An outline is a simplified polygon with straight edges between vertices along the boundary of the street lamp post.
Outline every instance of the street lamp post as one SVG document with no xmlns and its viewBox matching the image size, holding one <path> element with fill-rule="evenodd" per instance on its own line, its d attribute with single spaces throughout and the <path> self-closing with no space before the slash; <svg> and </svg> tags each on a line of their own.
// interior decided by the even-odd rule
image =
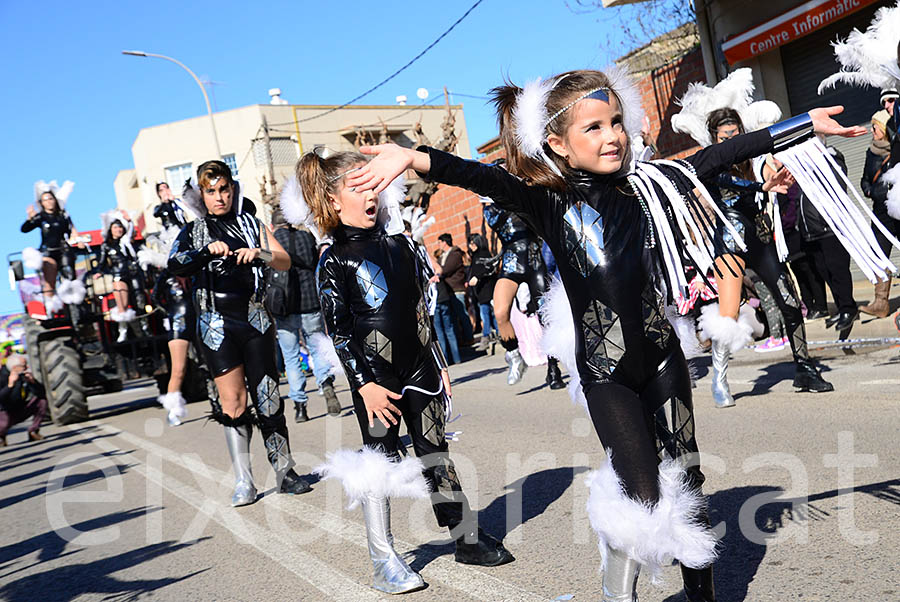
<svg viewBox="0 0 900 602">
<path fill-rule="evenodd" d="M 217 157 L 222 157 L 213 116 L 209 99 L 204 86 L 197 76 L 185 65 L 176 59 L 163 55 L 138 51 L 122 51 L 123 54 L 133 56 L 158 58 L 167 60 L 176 64 L 189 73 L 201 89 L 206 104 L 216 151 Z"/>
</svg>

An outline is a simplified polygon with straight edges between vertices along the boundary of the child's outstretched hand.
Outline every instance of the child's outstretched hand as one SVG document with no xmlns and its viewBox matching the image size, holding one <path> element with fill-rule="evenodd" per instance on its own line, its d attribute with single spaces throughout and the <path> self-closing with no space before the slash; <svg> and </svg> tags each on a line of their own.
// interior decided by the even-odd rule
<svg viewBox="0 0 900 602">
<path fill-rule="evenodd" d="M 855 137 L 863 135 L 867 133 L 867 128 L 861 126 L 847 127 L 842 126 L 831 117 L 842 113 L 845 108 L 840 105 L 835 106 L 815 108 L 809 111 L 808 113 L 813 123 L 814 132 L 826 135 L 836 135 L 844 137 Z"/>
<path fill-rule="evenodd" d="M 401 147 L 395 144 L 382 144 L 373 146 L 363 146 L 359 149 L 361 153 L 375 156 L 372 160 L 362 168 L 347 175 L 345 179 L 345 186 L 354 188 L 361 193 L 372 189 L 376 194 L 383 191 L 398 176 L 411 167 L 421 172 L 429 172 L 430 164 L 428 154 Z"/>
<path fill-rule="evenodd" d="M 363 399 L 367 414 L 370 428 L 374 427 L 374 417 L 377 417 L 382 424 L 388 429 L 393 425 L 399 424 L 397 418 L 401 416 L 401 411 L 390 401 L 400 399 L 402 395 L 391 391 L 381 386 L 374 382 L 369 382 L 359 388 L 359 392 Z"/>
</svg>

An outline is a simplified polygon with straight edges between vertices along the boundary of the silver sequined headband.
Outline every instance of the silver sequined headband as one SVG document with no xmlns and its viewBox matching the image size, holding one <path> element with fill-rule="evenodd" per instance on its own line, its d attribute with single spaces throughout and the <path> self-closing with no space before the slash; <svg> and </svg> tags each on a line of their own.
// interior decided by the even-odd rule
<svg viewBox="0 0 900 602">
<path fill-rule="evenodd" d="M 607 92 L 611 89 L 608 87 L 599 87 L 590 90 L 567 105 L 560 109 L 549 117 L 547 124 L 551 123 L 558 117 L 582 100 L 588 98 L 600 100 L 609 103 L 609 96 Z"/>
<path fill-rule="evenodd" d="M 356 167 L 328 179 L 328 182 L 331 183 L 336 181 L 344 177 L 349 174 L 362 168 L 362 166 Z"/>
</svg>

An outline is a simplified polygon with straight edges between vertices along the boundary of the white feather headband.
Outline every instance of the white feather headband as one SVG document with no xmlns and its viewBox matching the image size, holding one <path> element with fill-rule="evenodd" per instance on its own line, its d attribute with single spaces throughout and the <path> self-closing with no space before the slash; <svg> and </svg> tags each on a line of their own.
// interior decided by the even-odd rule
<svg viewBox="0 0 900 602">
<path fill-rule="evenodd" d="M 893 6 L 881 8 L 875 13 L 875 17 L 865 32 L 854 29 L 844 41 L 837 41 L 833 43 L 835 55 L 841 66 L 841 70 L 825 79 L 820 84 L 818 89 L 819 95 L 839 82 L 862 87 L 871 86 L 882 89 L 894 87 L 900 79 L 900 68 L 897 64 L 897 48 L 900 41 L 900 2 Z"/>
<path fill-rule="evenodd" d="M 35 205 L 38 211 L 43 210 L 40 201 L 42 195 L 47 192 L 53 193 L 57 201 L 60 210 L 64 209 L 67 200 L 74 187 L 74 182 L 70 180 L 66 180 L 60 187 L 55 179 L 49 182 L 41 180 L 34 183 Z"/>
<path fill-rule="evenodd" d="M 303 225 L 308 228 L 320 243 L 324 239 L 315 222 L 314 216 L 303 196 L 302 188 L 296 177 L 292 176 L 285 182 L 280 195 L 280 206 L 284 217 L 287 222 L 295 226 Z M 378 195 L 379 201 L 377 223 L 383 226 L 388 235 L 401 234 L 404 230 L 401 208 L 406 196 L 406 182 L 405 175 L 401 174 L 390 183 L 387 188 Z"/>
<path fill-rule="evenodd" d="M 590 90 L 551 117 L 547 110 L 547 102 L 552 91 L 563 79 L 547 80 L 538 78 L 526 84 L 518 94 L 512 113 L 512 119 L 516 143 L 522 153 L 535 159 L 542 160 L 558 175 L 562 175 L 556 165 L 546 153 L 544 146 L 547 139 L 547 127 L 550 122 L 599 89 Z M 635 86 L 629 73 L 623 68 L 614 65 L 602 71 L 610 81 L 609 90 L 618 98 L 623 115 L 627 134 L 632 139 L 640 133 L 644 118 L 639 91 Z"/>
<path fill-rule="evenodd" d="M 670 120 L 674 131 L 689 134 L 701 147 L 706 147 L 713 143 L 707 128 L 707 117 L 712 111 L 724 108 L 731 108 L 737 111 L 747 132 L 753 131 L 777 122 L 781 117 L 781 111 L 775 103 L 767 100 L 753 101 L 754 83 L 751 68 L 742 68 L 734 71 L 712 88 L 702 83 L 691 83 L 687 91 L 678 103 L 683 109 Z"/>
</svg>

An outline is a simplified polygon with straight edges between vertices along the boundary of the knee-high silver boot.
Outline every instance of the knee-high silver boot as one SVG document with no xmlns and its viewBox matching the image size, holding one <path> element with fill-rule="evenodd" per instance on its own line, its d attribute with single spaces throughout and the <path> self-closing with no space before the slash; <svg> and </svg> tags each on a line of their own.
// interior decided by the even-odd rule
<svg viewBox="0 0 900 602">
<path fill-rule="evenodd" d="M 372 588 L 391 594 L 410 592 L 424 587 L 425 583 L 422 577 L 410 568 L 404 560 L 400 558 L 394 549 L 390 523 L 390 503 L 387 497 L 368 494 L 361 498 L 366 527 L 369 551 L 374 570 Z"/>
<path fill-rule="evenodd" d="M 603 602 L 638 602 L 637 594 L 635 590 L 640 568 L 640 564 L 635 560 L 629 557 L 622 551 L 612 548 L 608 548 L 606 563 L 602 583 Z"/>
<path fill-rule="evenodd" d="M 712 339 L 712 364 L 713 372 L 712 393 L 714 402 L 717 408 L 721 408 L 730 407 L 735 405 L 734 399 L 730 391 L 727 379 L 727 372 L 730 353 L 728 347 L 724 344 Z"/>
<path fill-rule="evenodd" d="M 251 504 L 256 500 L 257 492 L 253 482 L 250 458 L 250 441 L 252 433 L 252 426 L 247 425 L 224 427 L 227 445 L 232 460 L 235 477 L 235 485 L 231 503 L 233 507 Z"/>
</svg>

